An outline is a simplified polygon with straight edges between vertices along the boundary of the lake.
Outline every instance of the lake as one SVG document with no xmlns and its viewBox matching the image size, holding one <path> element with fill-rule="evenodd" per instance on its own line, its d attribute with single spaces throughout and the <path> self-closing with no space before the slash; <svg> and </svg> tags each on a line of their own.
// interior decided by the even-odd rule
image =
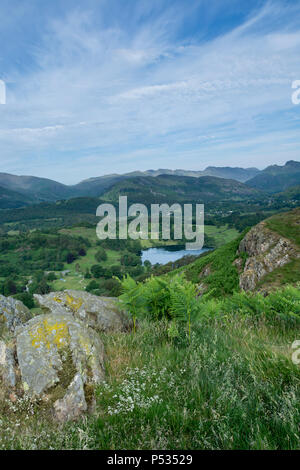
<svg viewBox="0 0 300 470">
<path fill-rule="evenodd" d="M 203 253 L 209 250 L 209 248 L 204 248 L 197 250 L 186 250 L 184 245 L 175 245 L 171 246 L 166 246 L 155 248 L 150 248 L 142 251 L 142 261 L 143 265 L 146 260 L 150 261 L 153 266 L 157 263 L 162 264 L 166 264 L 169 262 L 173 262 L 187 255 L 198 256 Z"/>
</svg>

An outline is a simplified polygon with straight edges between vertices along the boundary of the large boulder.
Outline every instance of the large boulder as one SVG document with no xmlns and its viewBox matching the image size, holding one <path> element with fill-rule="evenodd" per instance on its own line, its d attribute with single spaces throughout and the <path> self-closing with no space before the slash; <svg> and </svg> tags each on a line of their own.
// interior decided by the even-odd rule
<svg viewBox="0 0 300 470">
<path fill-rule="evenodd" d="M 0 294 L 0 321 L 2 328 L 0 329 L 4 329 L 11 333 L 14 333 L 15 329 L 19 326 L 26 323 L 32 316 L 30 311 L 22 302 L 11 297 L 6 297 Z"/>
<path fill-rule="evenodd" d="M 33 295 L 41 308 L 46 312 L 51 312 L 57 314 L 71 313 L 74 317 L 79 319 L 89 326 L 99 331 L 125 331 L 131 328 L 131 322 L 128 315 L 120 309 L 119 299 L 107 297 L 99 297 L 83 291 L 70 290 L 66 290 L 62 292 L 54 292 L 44 295 Z"/>
<path fill-rule="evenodd" d="M 92 329 L 87 327 L 80 321 L 76 319 L 70 314 L 59 314 L 50 314 L 40 315 L 32 319 L 24 326 L 18 329 L 16 339 L 17 355 L 24 391 L 31 396 L 39 396 L 56 386 L 69 385 L 78 372 L 81 376 L 84 384 L 98 384 L 104 379 L 104 348 L 98 334 Z"/>
<path fill-rule="evenodd" d="M 101 383 L 104 379 L 104 347 L 98 333 L 76 318 L 70 313 L 50 313 L 36 316 L 23 325 L 18 326 L 15 331 L 15 336 L 10 343 L 0 340 L 0 380 L 7 394 L 12 389 L 20 396 L 24 394 L 34 399 L 40 399 L 49 405 L 57 420 L 62 421 L 76 419 L 85 411 L 91 409 L 94 403 L 94 393 L 95 385 Z"/>
</svg>

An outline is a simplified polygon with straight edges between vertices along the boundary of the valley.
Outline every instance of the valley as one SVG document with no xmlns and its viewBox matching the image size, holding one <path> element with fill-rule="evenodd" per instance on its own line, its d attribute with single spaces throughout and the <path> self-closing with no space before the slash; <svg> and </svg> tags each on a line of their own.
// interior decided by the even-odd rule
<svg viewBox="0 0 300 470">
<path fill-rule="evenodd" d="M 0 448 L 106 449 L 121 448 L 242 449 L 297 449 L 299 442 L 297 434 L 300 412 L 298 395 L 300 382 L 299 367 L 292 360 L 294 340 L 300 335 L 300 212 L 297 186 L 277 194 L 268 194 L 239 182 L 212 176 L 201 177 L 163 174 L 149 177 L 139 175 L 118 181 L 100 197 L 80 197 L 0 210 L 0 348 L 6 360 L 0 364 Z M 142 263 L 142 253 L 144 249 L 179 245 L 177 240 L 99 240 L 96 235 L 96 208 L 102 202 L 110 202 L 117 207 L 118 195 L 127 195 L 129 202 L 142 202 L 148 206 L 157 202 L 205 202 L 205 245 L 209 250 L 197 256 L 186 256 L 164 264 Z M 52 353 L 62 365 L 58 372 L 49 359 L 44 373 L 40 373 L 40 356 L 35 347 L 44 349 L 43 358 Z M 81 364 L 73 355 L 74 342 L 78 341 Z M 48 385 L 34 397 L 29 395 L 45 381 Z M 24 359 L 30 350 L 30 361 Z"/>
</svg>

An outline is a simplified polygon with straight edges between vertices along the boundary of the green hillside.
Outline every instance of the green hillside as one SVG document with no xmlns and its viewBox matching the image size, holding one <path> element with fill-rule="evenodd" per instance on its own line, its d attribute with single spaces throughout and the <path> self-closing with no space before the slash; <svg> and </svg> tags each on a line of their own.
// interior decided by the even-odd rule
<svg viewBox="0 0 300 470">
<path fill-rule="evenodd" d="M 31 176 L 20 176 L 4 173 L 0 173 L 0 186 L 1 186 L 11 191 L 16 191 L 32 201 L 30 203 L 46 201 L 55 201 L 59 199 L 69 198 L 76 195 L 76 192 L 70 187 L 61 183 L 46 178 L 42 178 Z"/>
<path fill-rule="evenodd" d="M 274 165 L 268 167 L 253 178 L 249 180 L 246 184 L 253 188 L 271 193 L 275 193 L 284 191 L 289 188 L 300 184 L 300 162 L 294 161 L 289 161 L 283 166 Z"/>
<path fill-rule="evenodd" d="M 25 206 L 31 204 L 33 204 L 35 201 L 34 197 L 26 196 L 22 194 L 7 188 L 0 186 L 0 209 L 12 209 Z"/>
<path fill-rule="evenodd" d="M 102 195 L 102 199 L 109 201 L 117 202 L 120 195 L 127 195 L 129 203 L 142 203 L 147 205 L 157 203 L 200 203 L 213 204 L 217 202 L 221 203 L 229 201 L 233 204 L 237 204 L 246 200 L 258 200 L 262 195 L 260 192 L 236 181 L 208 176 L 199 178 L 180 176 L 161 175 L 154 178 L 148 177 L 137 177 L 124 180 L 117 183 L 108 191 Z"/>
</svg>

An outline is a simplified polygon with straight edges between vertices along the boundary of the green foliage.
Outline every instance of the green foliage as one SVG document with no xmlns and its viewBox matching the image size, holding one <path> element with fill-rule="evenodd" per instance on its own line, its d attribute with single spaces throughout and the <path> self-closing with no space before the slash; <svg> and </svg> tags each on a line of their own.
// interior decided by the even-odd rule
<svg viewBox="0 0 300 470">
<path fill-rule="evenodd" d="M 240 242 L 247 232 L 245 230 L 237 239 L 199 258 L 193 263 L 187 266 L 184 270 L 186 278 L 196 284 L 200 282 L 204 282 L 208 292 L 213 291 L 213 297 L 222 297 L 239 290 L 239 277 L 237 269 L 233 263 L 236 258 L 236 253 Z M 201 278 L 202 272 L 208 267 L 209 273 L 203 279 Z"/>
<path fill-rule="evenodd" d="M 56 280 L 57 278 L 54 272 L 50 272 L 47 276 L 47 281 L 50 281 L 51 282 Z"/>
<path fill-rule="evenodd" d="M 99 282 L 98 282 L 94 280 L 93 280 L 91 281 L 90 281 L 86 287 L 86 291 L 88 292 L 92 292 L 97 289 L 99 288 Z"/>
<path fill-rule="evenodd" d="M 106 273 L 106 270 L 102 265 L 98 264 L 97 265 L 93 265 L 91 268 L 91 272 L 94 278 L 95 277 L 97 279 L 101 277 L 104 277 Z"/>
<path fill-rule="evenodd" d="M 300 368 L 291 361 L 291 345 L 300 332 L 299 327 L 288 328 L 277 316 L 271 324 L 263 318 L 249 317 L 233 312 L 230 316 L 202 318 L 194 325 L 190 342 L 184 347 L 177 347 L 178 324 L 162 320 L 157 322 L 140 321 L 135 335 L 109 332 L 101 336 L 107 353 L 106 364 L 106 380 L 97 387 L 96 394 L 97 406 L 94 415 L 88 415 L 78 422 L 70 422 L 58 427 L 52 419 L 47 420 L 41 411 L 41 405 L 37 406 L 32 414 L 32 404 L 25 419 L 20 419 L 20 407 L 24 406 L 22 401 L 0 403 L 0 449 L 79 449 L 110 450 L 155 449 L 159 450 L 174 449 L 198 450 L 202 449 L 255 450 L 284 450 L 299 449 L 300 404 L 299 399 Z"/>
<path fill-rule="evenodd" d="M 292 324 L 300 320 L 300 285 L 297 287 L 289 286 L 271 293 L 266 297 L 261 294 L 257 294 L 241 292 L 234 292 L 232 296 L 227 296 L 221 299 L 217 297 L 211 298 L 213 291 L 198 298 L 196 294 L 196 286 L 181 275 L 177 275 L 170 279 L 168 278 L 150 277 L 144 282 L 137 282 L 128 275 L 120 281 L 122 290 L 121 300 L 134 319 L 139 318 L 157 321 L 161 320 L 174 321 L 179 325 L 188 325 L 189 341 L 191 337 L 191 325 L 203 318 L 229 318 L 238 313 L 244 316 L 259 319 L 263 317 L 271 321 L 275 318 L 279 318 L 287 324 Z"/>
<path fill-rule="evenodd" d="M 107 259 L 107 254 L 104 249 L 105 248 L 100 247 L 97 251 L 95 255 L 95 257 L 96 261 L 100 262 L 102 261 L 106 261 Z"/>
<path fill-rule="evenodd" d="M 125 305 L 127 309 L 131 314 L 133 319 L 146 317 L 147 319 L 158 321 L 163 319 L 167 320 L 171 319 L 179 323 L 188 325 L 189 339 L 191 334 L 191 323 L 195 316 L 197 311 L 196 288 L 194 284 L 184 279 L 183 275 L 177 275 L 170 280 L 152 276 L 143 283 L 139 283 L 134 280 L 128 275 L 121 281 L 122 291 L 120 299 Z"/>
<path fill-rule="evenodd" d="M 49 293 L 51 290 L 50 286 L 47 282 L 45 278 L 44 278 L 39 281 L 36 281 L 31 284 L 29 289 L 30 293 L 34 293 L 43 295 Z"/>
<path fill-rule="evenodd" d="M 233 315 L 238 314 L 242 316 L 259 320 L 263 318 L 267 321 L 271 322 L 278 319 L 287 325 L 294 325 L 300 323 L 300 284 L 297 286 L 287 286 L 270 293 L 269 295 L 265 296 L 259 293 L 236 292 L 232 296 L 228 296 L 222 299 L 215 298 L 213 299 L 206 299 L 204 295 L 198 302 L 197 309 L 197 321 L 203 318 L 232 318 Z"/>
<path fill-rule="evenodd" d="M 21 293 L 14 295 L 14 298 L 21 301 L 22 303 L 30 309 L 34 308 L 35 306 L 33 295 L 27 292 L 22 292 L 24 293 Z"/>
</svg>

